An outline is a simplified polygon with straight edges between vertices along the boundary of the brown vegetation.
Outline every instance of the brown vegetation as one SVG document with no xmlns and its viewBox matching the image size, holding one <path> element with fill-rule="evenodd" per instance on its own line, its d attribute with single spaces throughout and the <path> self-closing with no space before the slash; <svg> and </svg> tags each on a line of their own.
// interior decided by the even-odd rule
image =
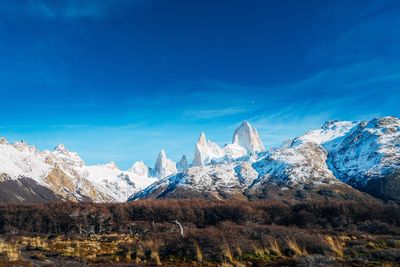
<svg viewBox="0 0 400 267">
<path fill-rule="evenodd" d="M 63 203 L 28 205 L 0 205 L 0 234 L 4 240 L 0 248 L 0 261 L 22 260 L 38 262 L 47 261 L 57 263 L 86 264 L 131 266 L 135 265 L 192 266 L 263 266 L 267 265 L 304 266 L 381 266 L 382 262 L 397 265 L 400 261 L 400 206 L 393 204 L 349 202 L 330 202 L 286 203 L 275 201 L 242 201 L 163 200 L 159 201 L 144 201 L 122 204 L 81 204 L 68 202 Z"/>
</svg>

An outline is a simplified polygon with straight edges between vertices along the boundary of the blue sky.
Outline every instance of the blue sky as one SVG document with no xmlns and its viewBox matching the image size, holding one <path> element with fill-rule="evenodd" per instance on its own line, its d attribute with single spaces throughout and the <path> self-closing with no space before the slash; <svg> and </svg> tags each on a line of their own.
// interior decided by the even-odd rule
<svg viewBox="0 0 400 267">
<path fill-rule="evenodd" d="M 145 0 L 53 1 L 0 1 L 0 134 L 12 141 L 23 139 L 43 149 L 51 149 L 60 142 L 79 153 L 88 164 L 103 163 L 113 160 L 123 168 L 129 167 L 134 161 L 143 159 L 147 164 L 152 165 L 160 149 L 164 148 L 172 159 L 178 160 L 183 153 L 192 159 L 195 143 L 200 133 L 205 130 L 207 137 L 222 145 L 231 140 L 234 129 L 245 119 L 257 127 L 266 147 L 277 146 L 287 139 L 321 126 L 328 119 L 359 120 L 388 115 L 400 116 L 400 1 L 294 1 L 173 1 Z"/>
</svg>

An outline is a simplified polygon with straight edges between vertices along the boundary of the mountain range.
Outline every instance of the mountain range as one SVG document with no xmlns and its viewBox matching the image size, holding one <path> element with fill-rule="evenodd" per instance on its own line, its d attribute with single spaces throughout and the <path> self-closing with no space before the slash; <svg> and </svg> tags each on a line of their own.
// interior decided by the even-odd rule
<svg viewBox="0 0 400 267">
<path fill-rule="evenodd" d="M 217 143 L 207 140 L 205 133 L 201 133 L 194 150 L 193 162 L 189 163 L 185 154 L 177 164 L 169 159 L 165 151 L 161 149 L 154 167 L 148 167 L 142 161 L 136 162 L 127 170 L 122 170 L 114 163 L 88 166 L 79 156 L 62 145 L 57 146 L 53 151 L 42 151 L 22 141 L 11 144 L 4 138 L 0 138 L 0 202 L 44 202 L 62 200 L 104 202 L 122 202 L 148 198 L 264 199 L 268 198 L 281 199 L 372 199 L 377 198 L 387 201 L 400 201 L 400 120 L 395 117 L 381 117 L 366 121 L 328 121 L 319 129 L 310 131 L 299 137 L 287 141 L 280 147 L 266 150 L 255 128 L 245 121 L 235 130 L 231 143 L 221 147 Z"/>
</svg>

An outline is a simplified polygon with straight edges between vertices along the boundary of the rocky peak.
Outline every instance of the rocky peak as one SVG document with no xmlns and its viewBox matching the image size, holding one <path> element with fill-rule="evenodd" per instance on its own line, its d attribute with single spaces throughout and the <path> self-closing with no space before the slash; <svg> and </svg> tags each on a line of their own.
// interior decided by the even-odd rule
<svg viewBox="0 0 400 267">
<path fill-rule="evenodd" d="M 248 121 L 244 121 L 235 131 L 232 142 L 233 144 L 237 144 L 243 147 L 247 150 L 248 153 L 254 153 L 261 152 L 265 150 L 265 148 L 260 139 L 258 133 L 256 129 L 252 127 Z"/>
<path fill-rule="evenodd" d="M 7 140 L 3 137 L 0 137 L 0 145 L 7 145 L 8 144 Z"/>
<path fill-rule="evenodd" d="M 177 164 L 177 169 L 179 172 L 187 170 L 189 167 L 189 165 L 187 159 L 185 155 L 183 155 L 181 159 Z"/>
<path fill-rule="evenodd" d="M 104 165 L 106 166 L 106 167 L 112 170 L 119 170 L 119 168 L 114 161 L 112 161 Z"/>
<path fill-rule="evenodd" d="M 149 171 L 149 167 L 142 161 L 138 161 L 140 162 L 135 162 L 132 166 L 132 167 L 127 171 L 132 172 L 140 176 L 148 176 Z"/>
<path fill-rule="evenodd" d="M 325 130 L 327 130 L 331 128 L 333 126 L 339 121 L 337 120 L 329 120 L 325 122 L 321 128 Z"/>
<path fill-rule="evenodd" d="M 197 143 L 196 142 L 194 159 L 192 165 L 193 166 L 203 166 L 211 162 L 212 159 L 219 158 L 223 156 L 223 151 L 217 144 L 206 139 L 205 133 L 203 132 L 200 136 Z"/>
<path fill-rule="evenodd" d="M 64 144 L 60 144 L 54 148 L 54 151 L 61 152 L 68 152 L 68 151 L 65 146 Z"/>
<path fill-rule="evenodd" d="M 199 137 L 198 141 L 197 142 L 198 145 L 202 145 L 203 146 L 207 144 L 207 142 L 206 137 L 204 132 L 202 132 Z"/>
<path fill-rule="evenodd" d="M 382 128 L 386 127 L 395 126 L 399 127 L 400 125 L 400 119 L 390 116 L 386 116 L 388 117 L 375 118 L 368 123 L 367 127 L 370 128 Z"/>
<path fill-rule="evenodd" d="M 52 158 L 52 162 L 53 161 L 60 165 L 64 165 L 77 166 L 83 167 L 85 164 L 78 154 L 67 149 L 63 144 L 59 144 L 49 156 Z"/>
<path fill-rule="evenodd" d="M 36 153 L 37 151 L 36 147 L 34 146 L 32 146 L 26 143 L 26 142 L 22 140 L 18 142 L 15 142 L 13 146 L 19 151 L 21 152 L 32 153 Z"/>
<path fill-rule="evenodd" d="M 157 177 L 160 178 L 160 179 L 175 173 L 177 172 L 176 164 L 174 162 L 167 158 L 166 153 L 163 149 L 159 153 L 154 169 L 154 172 Z"/>
</svg>

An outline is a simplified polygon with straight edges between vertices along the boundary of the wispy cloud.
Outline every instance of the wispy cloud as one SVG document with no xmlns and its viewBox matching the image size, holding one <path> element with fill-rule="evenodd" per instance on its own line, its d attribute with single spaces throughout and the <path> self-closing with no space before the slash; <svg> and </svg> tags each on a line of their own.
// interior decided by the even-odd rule
<svg viewBox="0 0 400 267">
<path fill-rule="evenodd" d="M 30 1 L 30 13 L 35 16 L 39 16 L 51 19 L 60 18 L 72 19 L 79 18 L 97 18 L 103 16 L 111 2 L 109 1 Z"/>
<path fill-rule="evenodd" d="M 113 7 L 125 4 L 137 3 L 141 0 L 62 0 L 58 1 L 46 0 L 26 0 L 24 1 L 14 1 L 2 2 L 1 7 L 1 13 L 16 16 L 27 16 L 45 19 L 84 19 L 82 18 L 98 19 L 108 15 Z"/>
<path fill-rule="evenodd" d="M 249 110 L 243 107 L 234 107 L 230 108 L 215 109 L 197 110 L 189 110 L 184 112 L 184 116 L 187 118 L 194 119 L 211 119 L 219 117 L 231 116 L 233 115 L 242 114 L 248 112 Z"/>
</svg>

